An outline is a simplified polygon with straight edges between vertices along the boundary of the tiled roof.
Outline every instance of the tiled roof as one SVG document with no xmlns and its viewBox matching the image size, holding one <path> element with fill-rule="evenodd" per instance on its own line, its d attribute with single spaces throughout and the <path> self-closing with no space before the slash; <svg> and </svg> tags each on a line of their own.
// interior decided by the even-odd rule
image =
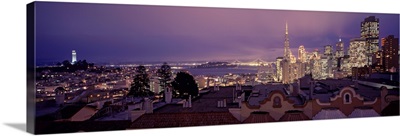
<svg viewBox="0 0 400 136">
<path fill-rule="evenodd" d="M 139 128 L 154 128 L 175 127 L 196 126 L 215 125 L 232 124 L 236 124 L 240 123 L 231 113 L 227 112 L 206 112 L 208 113 L 202 112 L 204 113 L 163 113 L 145 114 L 140 117 L 135 121 L 132 123 L 130 128 L 134 129 Z"/>
<path fill-rule="evenodd" d="M 361 117 L 372 117 L 381 116 L 376 112 L 374 112 L 376 111 L 370 108 L 369 109 L 363 108 L 362 109 L 358 108 L 354 110 L 348 117 L 352 118 Z"/>
<path fill-rule="evenodd" d="M 280 119 L 280 121 L 295 121 L 306 120 L 310 120 L 310 118 L 305 115 L 302 111 L 294 110 L 290 110 L 292 111 L 287 111 Z"/>
<path fill-rule="evenodd" d="M 268 112 L 254 112 L 252 113 L 251 113 L 249 117 L 242 122 L 245 123 L 256 123 L 271 122 L 275 122 L 276 120 L 270 116 Z"/>
<path fill-rule="evenodd" d="M 327 119 L 333 119 L 346 118 L 346 114 L 345 116 L 344 113 L 343 113 L 338 109 L 323 109 L 311 119 L 314 119 L 312 120 Z"/>
</svg>

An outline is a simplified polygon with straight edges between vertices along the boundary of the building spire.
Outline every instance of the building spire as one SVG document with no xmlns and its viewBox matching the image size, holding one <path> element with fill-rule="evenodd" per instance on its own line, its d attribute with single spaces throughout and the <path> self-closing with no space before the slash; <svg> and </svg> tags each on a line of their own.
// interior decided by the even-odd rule
<svg viewBox="0 0 400 136">
<path fill-rule="evenodd" d="M 285 34 L 288 35 L 288 25 L 286 20 L 286 25 Z"/>
<path fill-rule="evenodd" d="M 284 50 L 284 59 L 289 60 L 290 60 L 291 56 L 291 52 L 289 47 L 289 43 L 288 28 L 288 24 L 286 20 L 285 24 L 285 28 L 286 26 L 285 31 L 285 35 Z"/>
</svg>

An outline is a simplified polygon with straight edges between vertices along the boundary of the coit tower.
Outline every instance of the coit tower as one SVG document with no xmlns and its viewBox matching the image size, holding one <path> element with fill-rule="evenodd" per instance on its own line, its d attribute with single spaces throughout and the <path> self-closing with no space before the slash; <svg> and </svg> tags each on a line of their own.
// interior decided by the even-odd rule
<svg viewBox="0 0 400 136">
<path fill-rule="evenodd" d="M 72 59 L 71 63 L 74 64 L 75 64 L 77 60 L 76 57 L 76 51 L 74 50 L 72 50 Z"/>
</svg>

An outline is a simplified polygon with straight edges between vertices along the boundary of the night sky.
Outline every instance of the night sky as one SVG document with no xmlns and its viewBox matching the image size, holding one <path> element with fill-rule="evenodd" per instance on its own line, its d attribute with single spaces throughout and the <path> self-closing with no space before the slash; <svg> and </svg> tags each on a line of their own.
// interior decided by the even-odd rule
<svg viewBox="0 0 400 136">
<path fill-rule="evenodd" d="M 273 61 L 279 56 L 283 56 L 285 24 L 288 21 L 290 46 L 293 54 L 297 56 L 298 47 L 303 44 L 308 52 L 318 48 L 321 52 L 324 45 L 335 45 L 340 36 L 345 44 L 345 49 L 347 49 L 350 39 L 360 37 L 360 24 L 367 16 L 375 16 L 380 19 L 380 39 L 390 34 L 399 37 L 399 15 L 391 14 L 350 13 L 330 12 L 286 11 L 258 9 L 206 8 L 154 6 L 120 5 L 64 3 L 54 3 L 38 2 L 36 6 L 36 19 L 37 23 L 36 30 L 36 58 L 38 62 L 60 62 L 64 60 L 71 60 L 71 51 L 76 49 L 78 60 L 85 59 L 91 62 L 117 62 L 140 61 L 191 61 L 204 60 L 208 61 L 229 60 L 254 60 L 258 58 L 268 61 Z"/>
</svg>

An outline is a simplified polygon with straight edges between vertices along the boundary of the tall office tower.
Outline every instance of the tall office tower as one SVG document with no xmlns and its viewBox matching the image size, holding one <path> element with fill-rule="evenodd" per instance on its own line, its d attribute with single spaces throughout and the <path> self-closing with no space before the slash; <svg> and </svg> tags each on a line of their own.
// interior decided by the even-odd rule
<svg viewBox="0 0 400 136">
<path fill-rule="evenodd" d="M 324 46 L 324 55 L 327 56 L 332 56 L 333 55 L 332 51 L 333 53 L 333 49 L 331 45 L 328 45 Z"/>
<path fill-rule="evenodd" d="M 74 50 L 72 50 L 72 59 L 71 63 L 74 64 L 76 63 L 77 59 L 76 60 L 77 56 L 76 51 Z"/>
<path fill-rule="evenodd" d="M 292 79 L 290 78 L 292 77 L 291 74 L 294 74 L 290 72 L 291 65 L 291 61 L 293 57 L 289 47 L 289 42 L 288 29 L 288 25 L 286 21 L 285 33 L 284 50 L 284 57 L 282 61 L 282 83 L 287 84 L 287 83 L 291 83 Z"/>
<path fill-rule="evenodd" d="M 368 47 L 366 46 L 367 42 L 365 39 L 359 38 L 354 38 L 356 39 L 351 39 L 350 43 L 349 52 L 350 62 L 349 60 L 350 66 L 349 64 L 350 68 L 355 67 L 363 67 L 367 65 L 368 67 L 368 61 L 367 63 L 368 56 L 368 52 L 367 54 Z"/>
<path fill-rule="evenodd" d="M 333 52 L 333 48 L 332 45 L 327 45 L 325 46 L 324 47 L 324 55 L 326 58 L 326 66 L 322 66 L 327 68 L 325 70 L 326 74 L 323 79 L 328 78 L 332 78 L 333 76 L 334 60 Z"/>
<path fill-rule="evenodd" d="M 331 76 L 329 75 L 333 73 L 331 72 L 330 71 L 329 62 L 329 58 L 326 56 L 324 56 L 320 58 L 322 59 L 318 60 L 321 62 L 319 62 L 321 70 L 319 74 L 319 78 L 321 79 L 325 79 Z"/>
<path fill-rule="evenodd" d="M 334 67 L 335 67 L 339 69 L 340 64 L 339 64 L 342 57 L 344 57 L 344 44 L 339 37 L 339 40 L 336 44 L 336 49 L 335 54 L 334 65 L 333 63 Z"/>
<path fill-rule="evenodd" d="M 383 72 L 385 71 L 385 70 L 383 66 L 384 62 L 383 58 L 384 60 L 383 52 L 384 51 L 380 50 L 375 53 L 374 54 L 373 58 L 373 62 L 376 62 L 373 65 L 372 72 L 375 73 L 380 72 L 378 73 Z M 382 41 L 381 43 L 383 43 Z"/>
<path fill-rule="evenodd" d="M 398 71 L 399 67 L 399 60 L 398 56 L 399 48 L 399 38 L 396 38 L 392 35 L 390 35 L 382 39 L 382 43 L 383 53 L 384 59 L 383 57 L 384 65 L 384 70 L 387 72 L 391 72 Z"/>
<path fill-rule="evenodd" d="M 335 55 L 337 58 L 345 56 L 344 55 L 344 44 L 340 38 L 339 40 L 336 44 L 336 50 Z"/>
<path fill-rule="evenodd" d="M 361 38 L 365 38 L 366 39 L 367 53 L 368 58 L 367 59 L 367 65 L 372 65 L 374 62 L 372 60 L 374 53 L 378 51 L 379 49 L 379 19 L 374 16 L 370 16 L 366 18 L 365 18 L 363 22 L 361 22 Z"/>
<path fill-rule="evenodd" d="M 298 51 L 298 58 L 301 63 L 305 63 L 307 58 L 307 54 L 305 50 L 304 45 L 300 45 Z"/>
<path fill-rule="evenodd" d="M 290 83 L 290 74 L 291 74 L 289 70 L 290 70 L 290 61 L 286 59 L 283 59 L 282 62 L 282 83 L 286 84 Z"/>
<path fill-rule="evenodd" d="M 276 58 L 276 73 L 277 71 L 276 75 L 276 79 L 274 79 L 278 82 L 281 82 L 282 80 L 282 63 L 283 57 L 280 57 Z"/>
</svg>

